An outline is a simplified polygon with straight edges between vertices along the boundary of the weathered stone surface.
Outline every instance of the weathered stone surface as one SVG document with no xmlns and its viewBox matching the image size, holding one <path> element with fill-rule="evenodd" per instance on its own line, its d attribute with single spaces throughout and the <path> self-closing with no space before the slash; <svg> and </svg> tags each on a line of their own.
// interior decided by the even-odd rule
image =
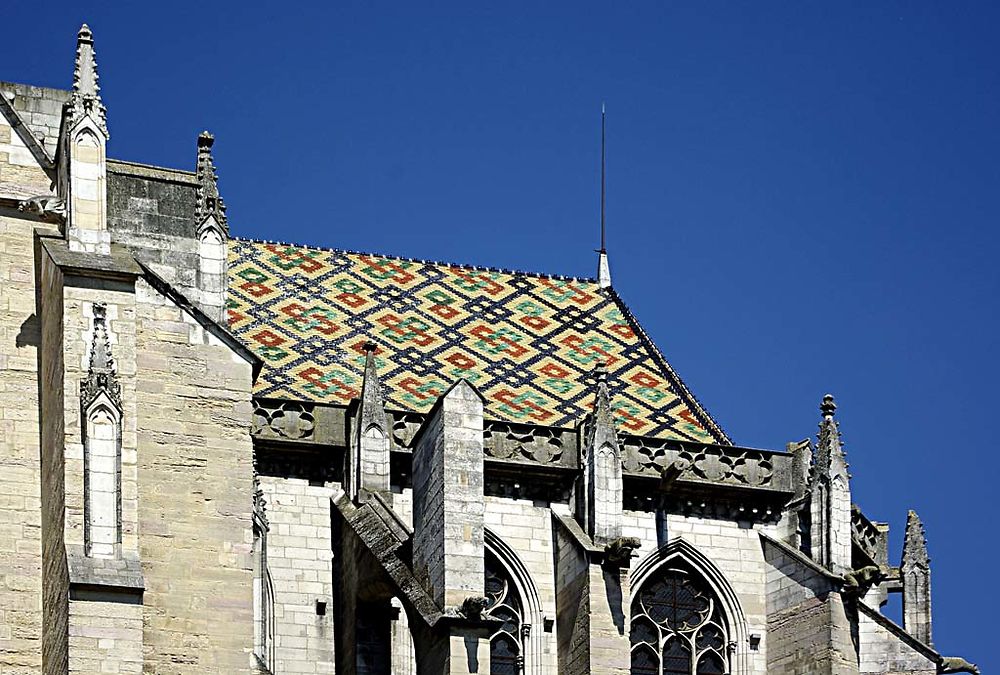
<svg viewBox="0 0 1000 675">
<path fill-rule="evenodd" d="M 918 640 L 929 646 L 933 645 L 932 636 L 930 560 L 928 555 L 926 538 L 923 525 L 915 511 L 909 510 L 907 519 L 900 572 L 903 589 L 903 624 L 906 631 Z"/>
<path fill-rule="evenodd" d="M 145 669 L 157 672 L 241 673 L 250 671 L 253 628 L 251 561 L 252 448 L 249 434 L 251 365 L 144 281 L 137 285 L 136 336 L 138 369 L 146 386 L 137 389 L 137 408 L 143 412 L 137 423 L 140 484 L 157 486 L 139 500 L 140 557 L 146 582 L 144 621 Z"/>
<path fill-rule="evenodd" d="M 0 212 L 0 331 L 4 337 L 0 343 L 0 473 L 3 477 L 0 493 L 0 649 L 0 671 L 21 674 L 40 672 L 42 645 L 42 581 L 43 513 L 41 502 L 41 458 L 39 431 L 39 377 L 37 352 L 41 345 L 41 322 L 35 302 L 35 271 L 33 248 L 33 223 L 17 217 L 16 211 Z M 0 180 L 9 167 L 0 148 Z"/>
<path fill-rule="evenodd" d="M 414 451 L 414 516 L 413 569 L 441 609 L 458 608 L 468 595 L 481 594 L 484 583 L 483 570 L 484 541 L 483 452 L 483 409 L 481 396 L 463 379 L 442 396 L 422 430 Z"/>
<path fill-rule="evenodd" d="M 0 83 L 0 601 L 0 673 L 265 673 L 253 650 L 258 646 L 254 570 L 268 570 L 274 673 L 481 673 L 504 668 L 532 675 L 629 672 L 632 629 L 652 616 L 641 592 L 658 579 L 687 583 L 719 613 L 718 632 L 702 637 L 732 675 L 780 673 L 929 675 L 973 666 L 960 659 L 943 659 L 931 646 L 929 561 L 920 521 L 910 512 L 901 568 L 889 568 L 885 526 L 851 509 L 849 476 L 831 398 L 824 399 L 818 444 L 798 443 L 783 452 L 616 434 L 607 387 L 600 382 L 592 423 L 582 428 L 483 419 L 483 401 L 467 382 L 457 382 L 430 413 L 387 412 L 370 348 L 360 405 L 250 398 L 258 359 L 220 324 L 226 292 L 226 219 L 207 136 L 200 137 L 197 173 L 108 160 L 103 153 L 107 135 L 90 32 L 80 31 L 73 93 Z M 903 590 L 906 632 L 877 611 L 886 591 Z M 66 102 L 62 165 L 52 166 Z M 253 559 L 254 529 L 268 529 Z M 707 627 L 717 614 L 697 617 Z"/>
<path fill-rule="evenodd" d="M 850 474 L 842 446 L 839 428 L 834 416 L 837 407 L 832 396 L 828 394 L 824 398 L 821 407 L 822 417 L 814 463 L 815 470 L 811 487 L 811 556 L 836 574 L 842 574 L 852 569 L 851 549 L 852 539 Z"/>
</svg>

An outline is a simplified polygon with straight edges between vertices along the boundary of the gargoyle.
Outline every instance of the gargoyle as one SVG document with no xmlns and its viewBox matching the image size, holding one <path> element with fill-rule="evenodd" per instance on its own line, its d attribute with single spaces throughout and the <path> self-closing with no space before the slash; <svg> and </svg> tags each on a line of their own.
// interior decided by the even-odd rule
<svg viewBox="0 0 1000 675">
<path fill-rule="evenodd" d="M 845 582 L 843 586 L 842 592 L 844 596 L 853 599 L 864 597 L 873 586 L 883 581 L 886 577 L 880 567 L 872 565 L 848 572 L 844 576 Z"/>
<path fill-rule="evenodd" d="M 668 488 L 686 471 L 692 466 L 690 461 L 679 458 L 664 467 L 661 472 L 661 488 Z"/>
<path fill-rule="evenodd" d="M 951 673 L 970 673 L 974 675 L 980 675 L 980 671 L 979 667 L 960 657 L 943 657 L 938 666 L 938 673 L 942 674 Z"/>
<path fill-rule="evenodd" d="M 18 206 L 19 211 L 35 215 L 46 221 L 51 221 L 60 220 L 65 217 L 66 209 L 64 200 L 58 197 L 46 196 L 36 196 L 20 202 Z"/>
<path fill-rule="evenodd" d="M 619 537 L 605 546 L 605 558 L 606 562 L 612 565 L 619 566 L 627 565 L 635 550 L 641 546 L 641 542 L 639 538 L 635 537 Z"/>
<path fill-rule="evenodd" d="M 482 615 L 489 604 L 488 598 L 477 596 L 470 596 L 465 599 L 461 607 L 461 613 L 468 619 L 477 621 L 482 619 Z"/>
</svg>

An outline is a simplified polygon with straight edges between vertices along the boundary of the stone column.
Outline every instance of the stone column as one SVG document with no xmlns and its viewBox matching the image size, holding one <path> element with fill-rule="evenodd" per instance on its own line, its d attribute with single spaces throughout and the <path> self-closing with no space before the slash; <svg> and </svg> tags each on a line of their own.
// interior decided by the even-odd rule
<svg viewBox="0 0 1000 675">
<path fill-rule="evenodd" d="M 903 622 L 905 630 L 914 637 L 929 646 L 933 646 L 932 637 L 930 563 L 927 551 L 924 527 L 916 512 L 909 510 L 907 519 L 900 573 L 903 590 Z"/>
</svg>

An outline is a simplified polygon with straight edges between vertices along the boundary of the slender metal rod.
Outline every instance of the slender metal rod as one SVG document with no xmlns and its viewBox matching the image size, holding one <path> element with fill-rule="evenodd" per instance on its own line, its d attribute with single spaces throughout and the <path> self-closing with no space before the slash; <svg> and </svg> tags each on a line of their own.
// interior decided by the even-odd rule
<svg viewBox="0 0 1000 675">
<path fill-rule="evenodd" d="M 601 212 L 600 216 L 601 220 L 601 238 L 600 253 L 606 253 L 606 226 L 605 219 L 606 197 L 606 118 L 605 105 L 602 101 L 601 148 Z"/>
</svg>

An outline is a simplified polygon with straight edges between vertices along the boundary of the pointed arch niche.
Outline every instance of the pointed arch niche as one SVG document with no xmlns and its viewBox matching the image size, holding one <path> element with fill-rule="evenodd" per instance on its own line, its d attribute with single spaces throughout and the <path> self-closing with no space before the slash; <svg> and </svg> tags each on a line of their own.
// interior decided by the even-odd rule
<svg viewBox="0 0 1000 675">
<path fill-rule="evenodd" d="M 511 547 L 487 527 L 484 532 L 486 585 L 485 594 L 490 603 L 486 611 L 492 617 L 504 621 L 503 625 L 491 638 L 491 673 L 509 673 L 513 675 L 542 675 L 543 632 L 543 616 L 536 588 L 526 567 Z"/>
<path fill-rule="evenodd" d="M 122 418 L 121 390 L 112 356 L 107 324 L 107 306 L 102 303 L 94 303 L 93 335 L 87 375 L 81 383 L 80 399 L 84 450 L 84 541 L 85 555 L 96 557 L 118 557 L 121 552 L 121 440 Z"/>
<path fill-rule="evenodd" d="M 677 537 L 642 560 L 630 574 L 632 675 L 741 675 L 752 672 L 747 652 L 748 638 L 745 617 L 732 586 L 710 559 L 686 540 Z"/>
</svg>

